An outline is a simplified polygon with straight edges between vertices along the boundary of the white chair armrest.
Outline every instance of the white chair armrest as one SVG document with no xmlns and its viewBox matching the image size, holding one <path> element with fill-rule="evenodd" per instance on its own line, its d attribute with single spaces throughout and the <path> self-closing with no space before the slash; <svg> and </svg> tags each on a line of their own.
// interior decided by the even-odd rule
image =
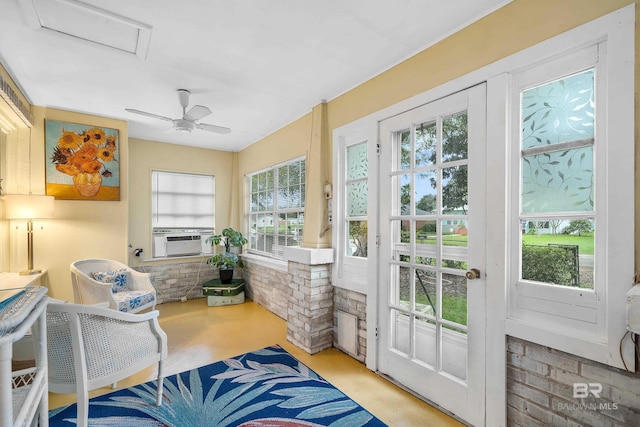
<svg viewBox="0 0 640 427">
<path fill-rule="evenodd" d="M 99 282 L 88 277 L 78 276 L 79 285 L 82 289 L 81 295 L 82 299 L 81 304 L 98 304 L 107 301 L 113 307 L 115 307 L 115 301 L 112 295 L 112 283 L 107 283 Z"/>
<path fill-rule="evenodd" d="M 135 270 L 129 270 L 127 273 L 127 287 L 132 290 L 151 290 L 155 289 L 152 285 L 150 279 L 150 273 L 145 273 L 139 272 Z"/>
</svg>

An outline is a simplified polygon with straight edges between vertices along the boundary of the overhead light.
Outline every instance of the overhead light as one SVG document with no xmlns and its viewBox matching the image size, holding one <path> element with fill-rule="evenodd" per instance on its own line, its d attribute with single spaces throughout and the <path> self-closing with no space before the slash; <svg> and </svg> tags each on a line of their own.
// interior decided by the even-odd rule
<svg viewBox="0 0 640 427">
<path fill-rule="evenodd" d="M 20 5 L 31 28 L 45 30 L 60 35 L 105 46 L 135 55 L 142 59 L 146 59 L 151 36 L 152 27 L 134 20 L 124 17 L 103 9 L 75 0 L 19 0 Z"/>
</svg>

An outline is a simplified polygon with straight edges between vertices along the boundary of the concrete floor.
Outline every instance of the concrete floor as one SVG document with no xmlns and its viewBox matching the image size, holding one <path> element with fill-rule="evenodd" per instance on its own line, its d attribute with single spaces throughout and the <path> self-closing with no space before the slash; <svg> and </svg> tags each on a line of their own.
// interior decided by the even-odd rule
<svg viewBox="0 0 640 427">
<path fill-rule="evenodd" d="M 461 426 L 459 422 L 367 369 L 363 364 L 334 348 L 310 355 L 287 341 L 286 336 L 286 322 L 264 308 L 250 301 L 238 305 L 209 307 L 205 298 L 183 302 L 167 303 L 156 306 L 160 312 L 159 321 L 168 338 L 168 358 L 165 364 L 165 372 L 167 376 L 268 346 L 278 344 L 384 422 L 393 427 L 439 426 Z M 152 380 L 156 367 L 151 367 L 116 384 L 118 389 Z M 75 395 L 49 393 L 49 408 L 55 408 L 75 401 Z M 90 392 L 90 397 L 113 391 L 109 386 Z"/>
</svg>

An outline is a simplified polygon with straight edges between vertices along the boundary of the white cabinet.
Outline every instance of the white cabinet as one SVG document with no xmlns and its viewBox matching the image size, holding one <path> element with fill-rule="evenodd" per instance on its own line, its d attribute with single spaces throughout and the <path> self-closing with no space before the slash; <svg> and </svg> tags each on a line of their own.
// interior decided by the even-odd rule
<svg viewBox="0 0 640 427">
<path fill-rule="evenodd" d="M 48 426 L 48 385 L 46 335 L 46 323 L 47 289 L 39 286 L 25 288 L 26 292 L 12 304 L 0 310 L 0 427 L 15 426 L 29 426 L 38 424 L 34 421 L 35 416 L 39 416 L 39 426 Z M 32 333 L 36 366 L 18 371 L 12 372 L 11 365 L 14 343 L 29 333 Z"/>
</svg>

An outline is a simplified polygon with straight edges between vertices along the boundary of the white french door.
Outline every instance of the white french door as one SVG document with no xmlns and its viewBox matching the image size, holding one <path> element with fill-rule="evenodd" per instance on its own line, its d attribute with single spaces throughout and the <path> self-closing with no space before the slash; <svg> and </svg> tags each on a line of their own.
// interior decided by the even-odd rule
<svg viewBox="0 0 640 427">
<path fill-rule="evenodd" d="M 378 296 L 379 339 L 377 343 L 379 371 L 471 424 L 479 426 L 485 424 L 485 226 L 486 196 L 485 181 L 486 113 L 486 86 L 482 84 L 435 101 L 380 122 L 379 205 L 379 227 L 380 239 L 378 271 Z"/>
</svg>

